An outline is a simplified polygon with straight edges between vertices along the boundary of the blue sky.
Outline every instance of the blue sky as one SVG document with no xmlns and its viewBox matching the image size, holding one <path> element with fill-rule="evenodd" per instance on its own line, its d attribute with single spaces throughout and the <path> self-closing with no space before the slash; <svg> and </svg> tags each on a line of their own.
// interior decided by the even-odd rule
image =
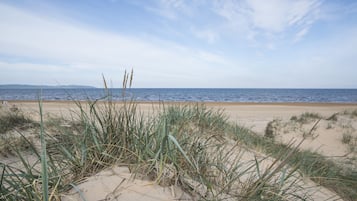
<svg viewBox="0 0 357 201">
<path fill-rule="evenodd" d="M 357 1 L 329 0 L 193 0 L 75 0 L 0 0 L 0 84 L 74 84 L 102 86 L 101 74 L 104 74 L 113 87 L 120 87 L 124 71 L 134 69 L 134 87 L 214 87 L 243 88 L 247 87 L 280 88 L 357 88 Z"/>
</svg>

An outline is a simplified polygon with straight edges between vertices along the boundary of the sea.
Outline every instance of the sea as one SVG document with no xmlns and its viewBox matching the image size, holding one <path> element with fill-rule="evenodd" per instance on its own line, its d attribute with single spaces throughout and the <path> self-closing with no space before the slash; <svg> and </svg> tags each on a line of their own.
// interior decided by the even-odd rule
<svg viewBox="0 0 357 201">
<path fill-rule="evenodd" d="M 76 100 L 98 100 L 105 99 L 109 93 L 111 99 L 119 101 L 131 99 L 139 101 L 144 101 L 152 102 L 156 101 L 179 102 L 242 102 L 265 103 L 279 103 L 283 102 L 300 103 L 357 103 L 357 89 L 277 89 L 255 88 L 133 88 L 124 90 L 117 88 L 107 89 L 99 88 L 74 88 L 66 89 L 62 88 L 28 89 L 12 89 L 0 88 L 0 100 L 20 100 L 24 101 L 31 100 L 39 100 L 40 97 L 43 100 L 59 101 Z"/>
</svg>

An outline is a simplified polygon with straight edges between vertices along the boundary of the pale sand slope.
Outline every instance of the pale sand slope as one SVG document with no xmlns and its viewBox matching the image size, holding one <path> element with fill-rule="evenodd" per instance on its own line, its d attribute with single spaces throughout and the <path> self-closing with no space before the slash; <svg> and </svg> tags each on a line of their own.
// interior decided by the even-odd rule
<svg viewBox="0 0 357 201">
<path fill-rule="evenodd" d="M 94 201 L 105 200 L 109 201 L 113 200 L 138 201 L 163 201 L 186 200 L 191 198 L 175 186 L 164 188 L 151 181 L 140 179 L 133 179 L 131 174 L 128 168 L 114 166 L 95 175 L 87 179 L 82 183 L 77 186 L 77 189 L 73 189 L 66 195 L 62 197 L 62 201 L 74 201 L 81 200 Z M 82 197 L 78 192 L 78 191 L 82 191 Z"/>
<path fill-rule="evenodd" d="M 351 111 L 357 109 L 357 104 L 261 104 L 239 103 L 206 103 L 206 106 L 218 109 L 223 109 L 229 117 L 231 121 L 250 128 L 259 134 L 264 134 L 267 123 L 275 119 L 279 119 L 283 121 L 288 121 L 293 115 L 297 116 L 305 112 L 311 112 L 318 113 L 326 117 L 330 116 L 335 113 L 347 110 Z M 172 194 L 178 190 L 173 191 L 167 188 L 163 188 L 155 184 L 150 183 L 150 181 L 139 180 L 129 181 L 130 174 L 120 168 L 114 167 L 113 171 L 118 170 L 115 176 L 106 175 L 108 171 L 100 173 L 96 176 L 90 178 L 79 187 L 85 192 L 86 197 L 93 198 L 88 200 L 97 200 L 95 194 L 103 199 L 113 196 L 109 193 L 121 188 L 119 200 L 125 200 L 126 196 L 140 200 L 139 197 L 144 196 L 143 200 L 173 200 L 181 197 L 182 193 Z M 71 102 L 45 102 L 43 106 L 44 112 L 53 115 L 62 115 L 66 117 L 70 116 L 69 110 L 78 111 L 76 105 Z M 37 119 L 39 118 L 38 111 L 38 102 L 9 102 L 9 106 L 14 104 Z M 312 146 L 321 147 L 321 145 L 331 148 L 334 143 L 329 137 L 326 143 L 322 137 L 305 147 L 310 148 Z M 152 113 L 161 105 L 150 103 L 140 103 L 139 108 L 145 113 Z M 323 194 L 334 197 L 330 191 L 322 189 Z M 319 196 L 313 200 L 326 200 L 326 197 L 323 198 Z M 111 186 L 105 191 L 105 185 L 110 183 Z M 125 181 L 121 184 L 113 180 L 122 181 L 125 177 Z M 120 177 L 123 179 L 116 179 L 113 177 Z M 297 136 L 289 136 L 295 138 Z M 331 130 L 330 132 L 335 132 Z"/>
</svg>

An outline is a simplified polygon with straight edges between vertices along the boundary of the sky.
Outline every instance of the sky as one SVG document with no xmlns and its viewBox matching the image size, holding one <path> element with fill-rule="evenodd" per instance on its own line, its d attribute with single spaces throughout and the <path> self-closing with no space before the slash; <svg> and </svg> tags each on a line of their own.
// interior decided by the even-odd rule
<svg viewBox="0 0 357 201">
<path fill-rule="evenodd" d="M 349 0 L 178 0 L 0 0 L 0 84 L 77 85 L 103 86 L 102 75 L 106 78 L 111 87 L 121 87 L 124 72 L 134 70 L 133 87 L 142 88 L 357 88 L 357 1 Z"/>
</svg>

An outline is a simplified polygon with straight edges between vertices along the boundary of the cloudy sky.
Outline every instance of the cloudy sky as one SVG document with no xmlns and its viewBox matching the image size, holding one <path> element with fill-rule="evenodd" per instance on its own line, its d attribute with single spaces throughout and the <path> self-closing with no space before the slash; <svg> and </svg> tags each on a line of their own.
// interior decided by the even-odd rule
<svg viewBox="0 0 357 201">
<path fill-rule="evenodd" d="M 240 88 L 250 87 L 279 88 L 357 88 L 357 1 L 329 0 L 160 0 L 0 0 L 0 84 L 73 84 L 102 86 L 102 73 L 116 87 L 120 87 L 124 70 L 134 69 L 134 87 L 219 87 Z"/>
</svg>

